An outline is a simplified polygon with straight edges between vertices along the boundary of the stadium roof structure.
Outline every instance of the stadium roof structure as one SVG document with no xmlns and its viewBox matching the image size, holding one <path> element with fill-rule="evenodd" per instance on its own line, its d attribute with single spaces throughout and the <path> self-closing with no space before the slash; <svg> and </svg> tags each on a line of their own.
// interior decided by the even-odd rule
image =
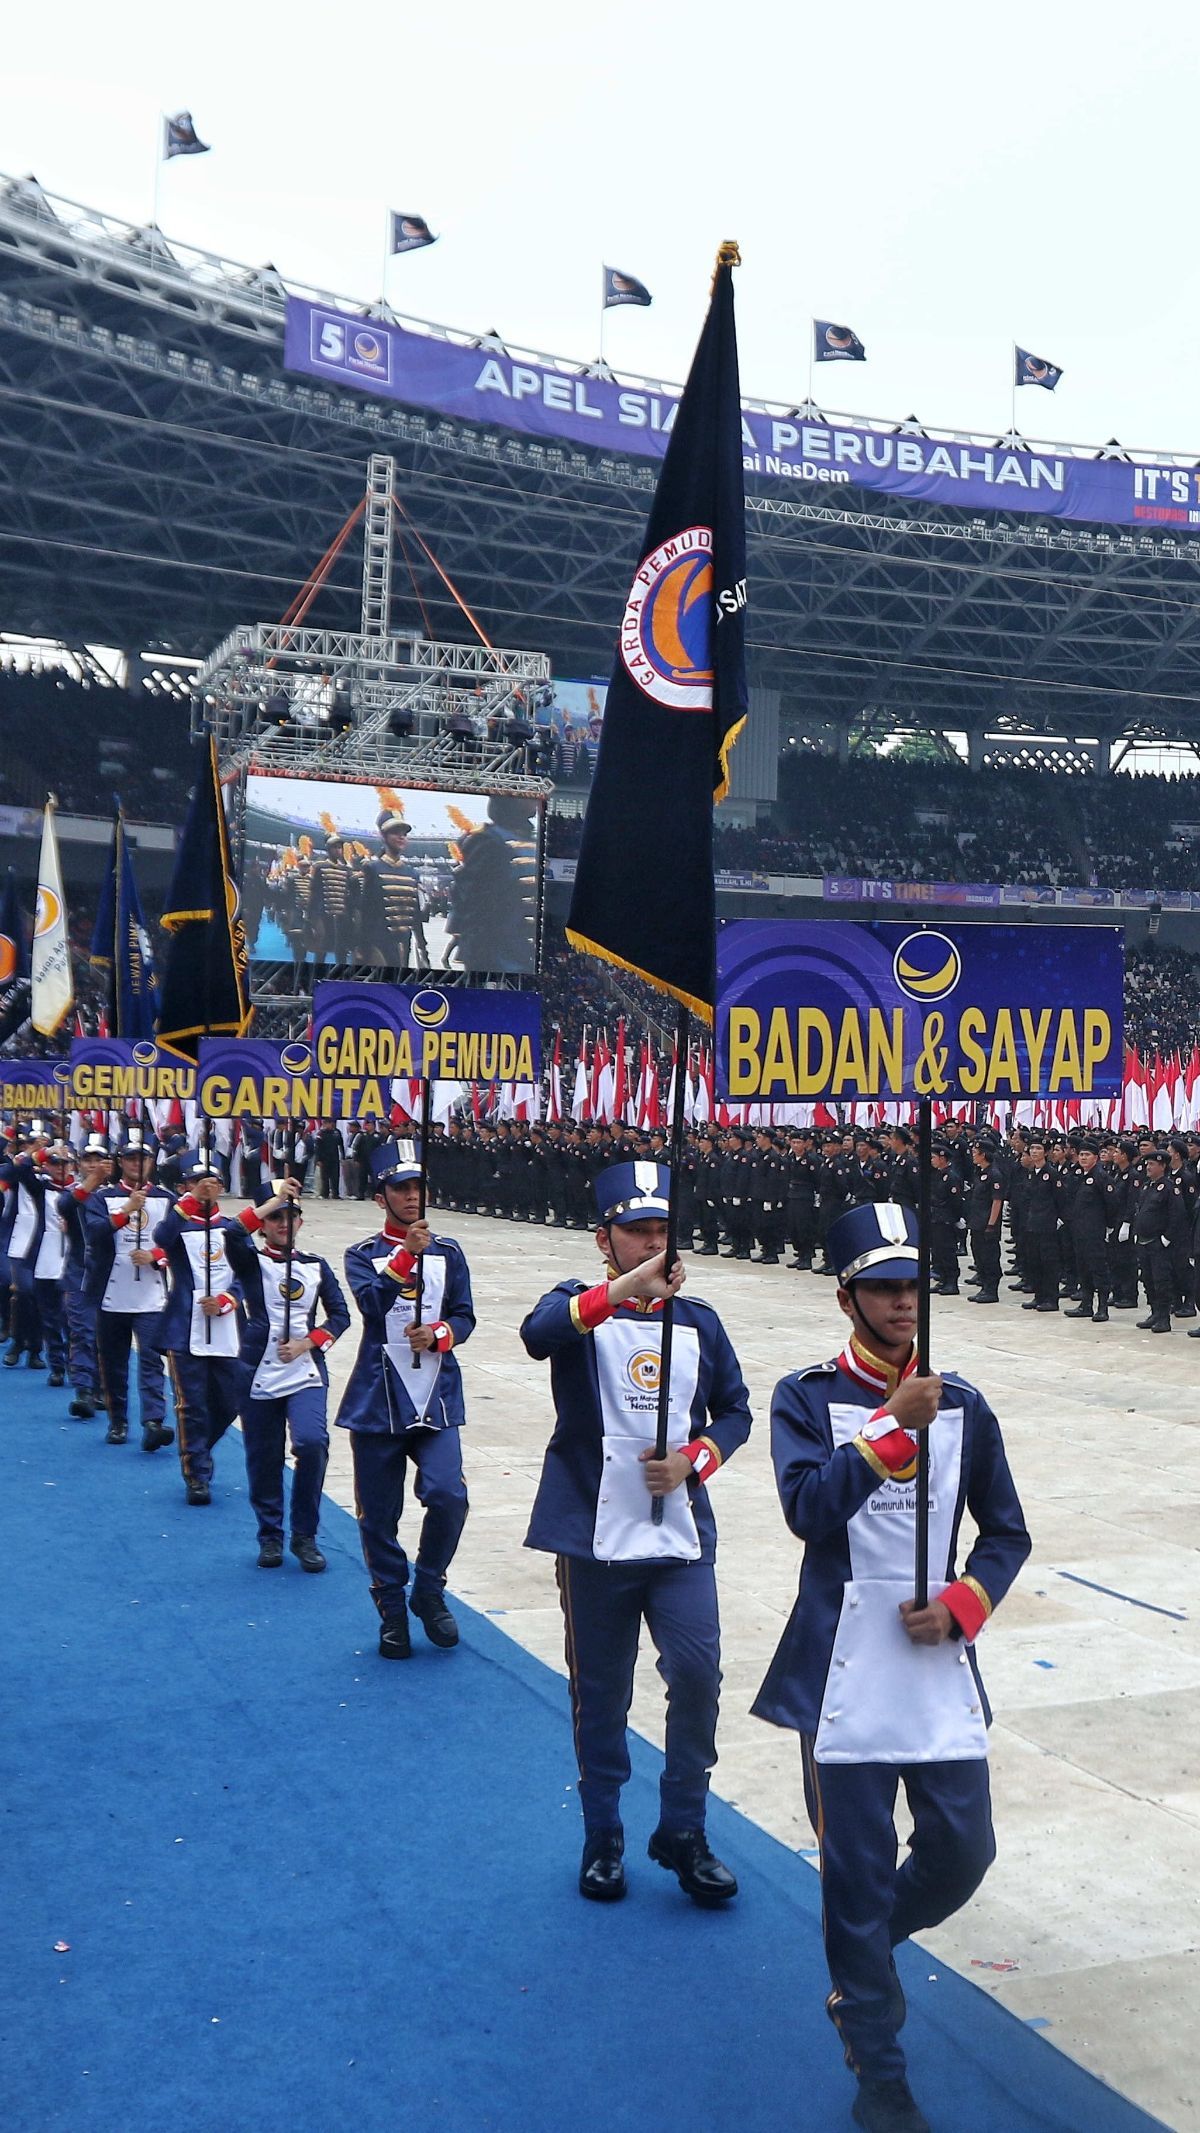
<svg viewBox="0 0 1200 2133">
<path fill-rule="evenodd" d="M 368 456 L 391 454 L 414 536 L 393 593 L 393 628 L 461 638 L 462 613 L 419 549 L 418 533 L 496 643 L 549 653 L 558 675 L 605 675 L 655 476 L 652 462 L 441 416 L 284 373 L 284 305 L 290 292 L 366 319 L 396 315 L 288 281 L 272 266 L 248 268 L 51 195 L 30 179 L 0 181 L 0 628 L 78 645 L 96 643 L 204 657 L 236 627 L 282 614 L 362 492 Z M 1200 742 L 1200 535 L 1123 531 L 1026 514 L 976 513 L 844 488 L 748 476 L 751 681 L 780 691 L 785 719 L 841 731 L 867 715 L 874 725 L 1009 735 L 1127 736 Z M 361 545 L 346 549 L 307 616 L 314 628 L 346 629 L 358 609 Z M 1055 446 L 1056 453 L 1194 468 L 1195 456 Z M 511 343 L 403 319 L 409 331 L 517 354 Z M 910 418 L 894 430 L 982 446 L 1014 442 L 939 431 Z M 599 376 L 598 367 L 540 358 L 567 373 Z"/>
</svg>

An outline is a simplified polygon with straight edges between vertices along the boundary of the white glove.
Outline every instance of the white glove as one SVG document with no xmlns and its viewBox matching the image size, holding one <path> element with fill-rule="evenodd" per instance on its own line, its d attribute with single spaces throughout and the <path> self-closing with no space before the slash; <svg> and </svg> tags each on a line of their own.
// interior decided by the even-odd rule
<svg viewBox="0 0 1200 2133">
<path fill-rule="evenodd" d="M 1123 1244 L 1129 1241 L 1131 1233 L 1131 1224 L 1127 1221 L 1120 1225 L 1117 1232 L 1117 1238 L 1119 1243 Z"/>
</svg>

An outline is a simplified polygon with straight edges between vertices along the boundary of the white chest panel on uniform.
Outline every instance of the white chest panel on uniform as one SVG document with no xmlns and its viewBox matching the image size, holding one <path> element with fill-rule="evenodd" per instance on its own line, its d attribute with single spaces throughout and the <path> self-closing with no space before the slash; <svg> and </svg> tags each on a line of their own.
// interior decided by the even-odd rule
<svg viewBox="0 0 1200 2133">
<path fill-rule="evenodd" d="M 16 1211 L 8 1245 L 8 1257 L 13 1260 L 24 1260 L 32 1244 L 38 1225 L 38 1203 L 22 1183 L 18 1183 Z"/>
<path fill-rule="evenodd" d="M 251 1396 L 260 1399 L 274 1399 L 323 1382 L 312 1351 L 291 1362 L 282 1361 L 277 1350 L 284 1337 L 288 1282 L 286 1262 L 262 1254 L 261 1275 L 269 1328 L 267 1343 L 251 1382 Z M 308 1333 L 320 1286 L 320 1266 L 293 1262 L 291 1273 L 289 1326 L 291 1338 L 302 1337 Z"/>
<path fill-rule="evenodd" d="M 65 1226 L 51 1199 L 46 1202 L 45 1227 L 34 1266 L 34 1278 L 40 1280 L 57 1281 L 62 1274 L 66 1248 Z"/>
<path fill-rule="evenodd" d="M 240 1347 L 240 1329 L 236 1309 L 207 1319 L 201 1307 L 206 1293 L 216 1296 L 231 1290 L 233 1277 L 226 1251 L 223 1229 L 214 1228 L 209 1235 L 189 1228 L 183 1232 L 182 1241 L 189 1263 L 194 1285 L 188 1341 L 189 1354 L 209 1360 L 236 1357 Z"/>
<path fill-rule="evenodd" d="M 593 1534 L 593 1554 L 601 1561 L 697 1560 L 701 1549 L 686 1483 L 664 1497 L 662 1523 L 652 1522 L 652 1502 L 639 1454 L 655 1444 L 662 1338 L 660 1316 L 618 1314 L 597 1327 L 594 1334 L 603 1430 L 603 1466 Z M 700 1358 L 699 1334 L 694 1327 L 676 1326 L 673 1333 L 667 1439 L 668 1449 L 678 1449 L 691 1438 L 691 1410 L 697 1390 Z"/>
<path fill-rule="evenodd" d="M 852 1579 L 844 1589 L 814 1750 L 817 1762 L 876 1762 L 890 1765 L 985 1758 L 988 1744 L 980 1694 L 963 1644 L 953 1639 L 935 1647 L 913 1645 L 901 1623 L 898 1604 L 913 1597 L 916 1499 L 915 1475 L 882 1481 L 848 1524 Z M 961 1469 L 964 1419 L 961 1408 L 940 1410 L 930 1432 L 929 1557 L 931 1590 L 943 1583 L 950 1555 Z M 875 1410 L 873 1406 L 838 1404 L 829 1409 L 835 1448 L 854 1440 Z"/>
<path fill-rule="evenodd" d="M 440 1426 L 437 1418 L 427 1422 L 429 1408 L 441 1369 L 442 1355 L 437 1349 L 416 1351 L 417 1362 L 414 1368 L 414 1352 L 404 1335 L 416 1314 L 417 1276 L 415 1271 L 409 1281 L 396 1285 L 396 1298 L 388 1310 L 385 1326 L 385 1367 L 392 1368 L 392 1386 L 399 1385 L 414 1408 L 413 1426 Z M 441 1319 L 447 1272 L 445 1257 L 433 1250 L 424 1253 L 420 1262 L 422 1323 L 429 1326 Z M 390 1254 L 372 1262 L 381 1273 L 390 1263 Z"/>
<path fill-rule="evenodd" d="M 156 1266 L 136 1268 L 132 1263 L 133 1250 L 151 1248 L 154 1228 L 164 1219 L 170 1203 L 162 1194 L 152 1194 L 147 1198 L 140 1226 L 135 1216 L 114 1232 L 114 1260 L 101 1304 L 102 1310 L 133 1314 L 157 1313 L 162 1310 L 166 1299 L 165 1277 Z"/>
</svg>

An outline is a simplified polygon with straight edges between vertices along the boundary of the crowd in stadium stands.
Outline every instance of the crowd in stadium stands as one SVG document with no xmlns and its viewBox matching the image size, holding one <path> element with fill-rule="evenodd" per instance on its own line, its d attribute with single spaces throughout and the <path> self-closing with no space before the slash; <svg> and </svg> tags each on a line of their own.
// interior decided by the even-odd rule
<svg viewBox="0 0 1200 2133">
<path fill-rule="evenodd" d="M 130 820 L 179 823 L 193 779 L 187 707 L 174 699 L 78 682 L 55 670 L 20 672 L 0 668 L 0 806 L 41 807 L 51 789 L 65 812 L 107 814 L 116 791 Z"/>
<path fill-rule="evenodd" d="M 1127 954 L 1125 988 L 1126 1044 L 1142 1054 L 1188 1052 L 1200 1037 L 1200 958 L 1183 951 L 1152 947 Z"/>
</svg>

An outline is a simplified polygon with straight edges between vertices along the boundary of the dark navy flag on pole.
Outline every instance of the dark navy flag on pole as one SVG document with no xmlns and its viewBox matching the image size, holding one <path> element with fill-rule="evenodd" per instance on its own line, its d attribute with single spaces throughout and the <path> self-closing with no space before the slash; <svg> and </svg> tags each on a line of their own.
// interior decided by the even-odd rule
<svg viewBox="0 0 1200 2133">
<path fill-rule="evenodd" d="M 424 217 L 414 214 L 391 211 L 389 227 L 389 252 L 393 255 L 427 247 L 437 241 Z"/>
<path fill-rule="evenodd" d="M 197 135 L 191 113 L 186 110 L 164 117 L 162 156 L 165 161 L 179 156 L 196 155 L 210 152 L 210 144 L 203 143 Z"/>
<path fill-rule="evenodd" d="M 813 320 L 814 340 L 814 362 L 843 361 L 862 362 L 866 360 L 865 345 L 850 327 L 825 320 Z"/>
<path fill-rule="evenodd" d="M 162 924 L 171 936 L 161 988 L 159 1043 L 194 1060 L 202 1035 L 244 1035 L 252 1019 L 246 998 L 247 948 L 232 871 L 215 744 L 210 737 L 188 809 Z"/>
<path fill-rule="evenodd" d="M 640 280 L 606 265 L 603 269 L 603 308 L 626 306 L 650 307 L 653 300 L 650 292 Z"/>
<path fill-rule="evenodd" d="M 90 951 L 91 961 L 105 970 L 107 979 L 106 1016 L 109 1034 L 135 1041 L 153 1038 L 157 1027 L 160 1004 L 150 936 L 143 917 L 120 801 L 116 803 L 113 833 L 107 872 L 102 887 Z"/>
<path fill-rule="evenodd" d="M 715 954 L 713 805 L 728 789 L 728 753 L 747 716 L 744 625 L 746 590 L 743 442 L 732 277 L 738 249 L 729 243 L 721 248 L 708 315 L 677 411 L 624 613 L 576 871 L 567 931 L 573 946 L 633 972 L 711 1021 Z"/>
<path fill-rule="evenodd" d="M 1015 350 L 1015 368 L 1014 383 L 1016 387 L 1035 385 L 1050 391 L 1054 390 L 1063 373 L 1062 368 L 1034 355 L 1018 346 Z"/>
<path fill-rule="evenodd" d="M 15 876 L 10 868 L 6 877 L 0 908 L 0 1043 L 11 1037 L 29 1020 L 31 1004 L 29 963 L 24 926 L 18 900 Z"/>
</svg>

